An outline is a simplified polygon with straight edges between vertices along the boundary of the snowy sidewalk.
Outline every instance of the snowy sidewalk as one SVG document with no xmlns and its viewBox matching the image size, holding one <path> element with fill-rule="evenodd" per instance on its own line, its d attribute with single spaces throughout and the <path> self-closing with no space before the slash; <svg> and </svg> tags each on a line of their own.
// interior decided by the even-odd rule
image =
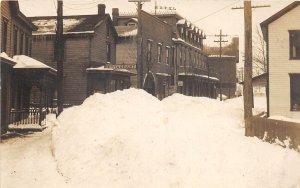
<svg viewBox="0 0 300 188">
<path fill-rule="evenodd" d="M 37 133 L 24 137 L 19 137 L 4 141 L 0 144 L 1 160 L 0 170 L 1 174 L 0 185 L 1 188 L 21 188 L 19 187 L 28 188 L 32 188 L 37 187 L 42 188 L 59 187 L 67 187 L 64 178 L 57 172 L 56 167 L 56 162 L 55 162 L 51 152 L 51 132 L 50 127 L 43 131 L 45 132 Z"/>
</svg>

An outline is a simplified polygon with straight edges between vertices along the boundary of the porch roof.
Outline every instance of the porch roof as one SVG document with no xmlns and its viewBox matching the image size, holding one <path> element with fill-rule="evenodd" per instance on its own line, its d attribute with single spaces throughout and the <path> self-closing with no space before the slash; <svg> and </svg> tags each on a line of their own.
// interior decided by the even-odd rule
<svg viewBox="0 0 300 188">
<path fill-rule="evenodd" d="M 16 65 L 16 61 L 8 56 L 5 52 L 3 52 L 0 54 L 1 62 L 3 62 L 11 66 L 12 66 Z"/>
<path fill-rule="evenodd" d="M 214 81 L 219 81 L 219 79 L 215 77 L 213 77 L 206 75 L 195 74 L 187 73 L 180 73 L 177 75 L 182 76 L 190 76 L 191 77 L 192 76 L 200 78 L 208 79 Z"/>
<path fill-rule="evenodd" d="M 136 75 L 137 74 L 133 73 L 126 69 L 119 69 L 107 68 L 104 66 L 100 66 L 102 67 L 94 67 L 88 68 L 85 70 L 89 73 L 103 73 L 116 74 L 120 74 L 130 76 Z"/>
<path fill-rule="evenodd" d="M 52 73 L 56 74 L 57 70 L 37 60 L 32 58 L 25 55 L 17 55 L 13 57 L 13 59 L 16 63 L 16 65 L 12 68 L 17 69 L 47 69 Z"/>
</svg>

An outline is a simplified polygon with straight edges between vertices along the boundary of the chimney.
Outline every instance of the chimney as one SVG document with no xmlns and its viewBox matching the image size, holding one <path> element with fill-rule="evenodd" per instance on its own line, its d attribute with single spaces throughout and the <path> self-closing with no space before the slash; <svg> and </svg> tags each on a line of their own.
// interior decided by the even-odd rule
<svg viewBox="0 0 300 188">
<path fill-rule="evenodd" d="M 112 11 L 112 17 L 114 26 L 117 26 L 118 24 L 119 10 L 118 8 L 113 8 Z"/>
<path fill-rule="evenodd" d="M 100 16 L 104 16 L 105 14 L 105 8 L 106 8 L 105 4 L 98 4 L 98 15 Z"/>
</svg>

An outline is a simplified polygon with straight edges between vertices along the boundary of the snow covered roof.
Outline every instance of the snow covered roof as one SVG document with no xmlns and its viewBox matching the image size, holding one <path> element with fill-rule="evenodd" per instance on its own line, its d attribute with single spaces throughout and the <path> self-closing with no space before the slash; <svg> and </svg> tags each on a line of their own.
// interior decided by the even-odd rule
<svg viewBox="0 0 300 188">
<path fill-rule="evenodd" d="M 16 64 L 16 61 L 8 56 L 5 52 L 3 52 L 0 54 L 1 60 L 3 60 L 7 63 L 13 66 L 14 65 Z"/>
<path fill-rule="evenodd" d="M 101 67 L 91 67 L 86 69 L 86 71 L 90 72 L 92 71 L 107 72 L 112 72 L 121 73 L 125 73 L 131 75 L 135 75 L 135 74 L 126 69 L 117 69 L 116 67 L 116 69 L 103 66 L 99 66 Z"/>
<path fill-rule="evenodd" d="M 56 70 L 49 66 L 37 60 L 32 58 L 25 55 L 17 55 L 13 57 L 13 60 L 17 63 L 14 67 L 14 68 L 19 69 L 24 68 L 29 69 L 50 69 L 54 71 L 56 71 Z"/>
<path fill-rule="evenodd" d="M 115 28 L 119 37 L 123 37 L 136 36 L 137 34 L 137 27 L 135 26 L 115 26 Z"/>
<path fill-rule="evenodd" d="M 172 75 L 165 73 L 156 73 L 156 75 L 160 76 L 164 76 L 169 77 Z"/>
<path fill-rule="evenodd" d="M 186 20 L 184 19 L 182 19 L 178 21 L 177 24 L 182 25 L 186 23 Z"/>
<path fill-rule="evenodd" d="M 177 75 L 184 76 L 192 76 L 199 77 L 207 79 L 209 79 L 217 81 L 220 80 L 218 78 L 209 76 L 207 75 L 203 75 L 188 73 L 180 73 Z"/>
<path fill-rule="evenodd" d="M 109 14 L 107 14 L 103 16 L 95 15 L 86 15 L 64 16 L 63 19 L 63 23 L 64 27 L 63 28 L 64 34 L 90 34 L 94 32 L 95 28 L 101 25 L 108 18 L 110 18 Z M 32 33 L 35 35 L 54 34 L 56 33 L 56 16 L 47 16 L 45 17 L 32 17 L 30 18 L 34 25 L 38 27 L 38 31 Z"/>
</svg>

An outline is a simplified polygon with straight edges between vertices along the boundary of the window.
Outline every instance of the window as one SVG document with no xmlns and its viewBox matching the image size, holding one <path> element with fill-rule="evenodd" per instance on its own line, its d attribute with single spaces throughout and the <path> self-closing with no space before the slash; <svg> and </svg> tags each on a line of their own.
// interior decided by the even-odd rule
<svg viewBox="0 0 300 188">
<path fill-rule="evenodd" d="M 23 49 L 24 45 L 24 32 L 22 31 L 20 31 L 20 54 L 24 54 L 23 51 L 24 47 Z"/>
<path fill-rule="evenodd" d="M 28 55 L 29 55 L 29 38 L 26 34 L 25 39 L 25 53 L 23 54 Z"/>
<path fill-rule="evenodd" d="M 152 47 L 152 42 L 148 40 L 147 43 L 147 61 L 150 62 L 151 61 Z"/>
<path fill-rule="evenodd" d="M 111 48 L 110 43 L 107 43 L 106 46 L 106 52 L 107 58 L 107 62 L 110 62 L 111 60 Z"/>
<path fill-rule="evenodd" d="M 7 48 L 7 44 L 8 28 L 8 20 L 4 18 L 2 18 L 2 33 L 1 37 L 2 39 L 1 48 L 1 52 L 6 52 Z"/>
<path fill-rule="evenodd" d="M 108 39 L 110 34 L 110 29 L 108 23 L 106 26 L 106 35 Z"/>
<path fill-rule="evenodd" d="M 166 49 L 166 57 L 165 58 L 167 59 L 165 60 L 167 65 L 169 64 L 170 56 L 170 47 L 167 46 Z"/>
<path fill-rule="evenodd" d="M 17 51 L 18 47 L 17 49 L 18 45 L 18 29 L 15 25 L 14 27 L 13 32 L 13 55 L 17 55 Z"/>
<path fill-rule="evenodd" d="M 290 59 L 300 59 L 300 30 L 296 30 L 292 31 L 289 31 L 290 37 Z"/>
<path fill-rule="evenodd" d="M 161 63 L 162 61 L 162 45 L 159 43 L 157 46 L 157 59 L 158 63 Z"/>
<path fill-rule="evenodd" d="M 300 111 L 300 74 L 290 74 L 290 84 L 291 100 L 291 110 L 294 111 Z"/>
</svg>

